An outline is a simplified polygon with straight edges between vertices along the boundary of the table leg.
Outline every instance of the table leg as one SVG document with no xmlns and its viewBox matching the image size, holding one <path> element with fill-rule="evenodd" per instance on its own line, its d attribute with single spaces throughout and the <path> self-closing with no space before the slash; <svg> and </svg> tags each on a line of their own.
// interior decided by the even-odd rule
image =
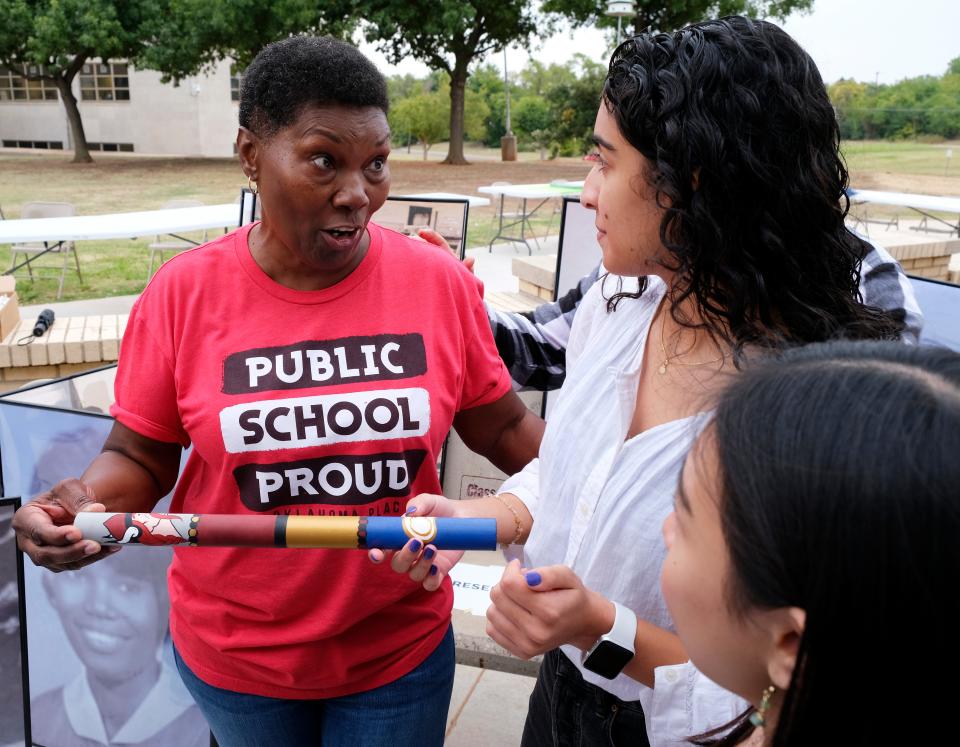
<svg viewBox="0 0 960 747">
<path fill-rule="evenodd" d="M 32 266 L 29 264 L 34 260 L 50 252 L 54 251 L 64 243 L 60 241 L 50 246 L 46 246 L 44 250 L 31 257 L 27 254 L 23 255 L 27 257 L 24 261 L 11 267 L 2 274 L 12 275 L 18 270 L 27 265 L 32 280 Z"/>
<path fill-rule="evenodd" d="M 533 209 L 528 211 L 528 198 L 521 198 L 521 213 L 519 218 L 505 225 L 503 219 L 503 203 L 504 195 L 501 195 L 500 220 L 497 234 L 491 240 L 488 251 L 492 252 L 492 246 L 499 239 L 516 244 L 523 243 L 528 250 L 528 255 L 532 255 L 532 250 L 528 238 L 532 238 L 540 249 L 539 240 L 534 233 L 530 219 L 550 198 L 543 199 Z M 516 226 L 520 227 L 520 237 L 510 235 L 504 232 Z"/>
</svg>

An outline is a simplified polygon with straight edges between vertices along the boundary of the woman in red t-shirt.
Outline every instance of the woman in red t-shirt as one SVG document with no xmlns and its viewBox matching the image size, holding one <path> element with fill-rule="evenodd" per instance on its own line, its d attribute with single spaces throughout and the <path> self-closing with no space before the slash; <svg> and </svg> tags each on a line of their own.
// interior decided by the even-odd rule
<svg viewBox="0 0 960 747">
<path fill-rule="evenodd" d="M 171 512 L 342 515 L 400 515 L 411 495 L 439 492 L 435 459 L 452 424 L 468 444 L 507 471 L 516 471 L 536 455 L 543 425 L 517 398 L 495 349 L 478 282 L 450 256 L 369 222 L 389 192 L 387 93 L 384 77 L 353 46 L 328 38 L 295 37 L 266 46 L 243 75 L 237 148 L 243 170 L 260 195 L 264 219 L 174 258 L 159 270 L 132 310 L 117 371 L 115 424 L 102 452 L 80 478 L 61 482 L 20 510 L 14 520 L 20 545 L 34 562 L 57 571 L 80 568 L 108 554 L 97 542 L 81 541 L 70 522 L 79 510 L 147 512 L 176 484 Z M 444 566 L 437 575 L 440 595 L 368 562 L 361 551 L 177 548 L 169 576 L 172 636 L 180 672 L 221 744 L 442 744 L 454 670 L 450 614 L 452 594 Z M 343 417 L 357 412 L 382 412 L 375 423 L 349 424 Z M 177 479 L 182 450 L 193 446 L 181 480 Z"/>
</svg>

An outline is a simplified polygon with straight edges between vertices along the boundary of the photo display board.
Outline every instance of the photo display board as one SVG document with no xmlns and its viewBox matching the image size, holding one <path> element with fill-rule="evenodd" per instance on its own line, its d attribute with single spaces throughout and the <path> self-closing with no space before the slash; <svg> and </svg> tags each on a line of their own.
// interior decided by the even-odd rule
<svg viewBox="0 0 960 747">
<path fill-rule="evenodd" d="M 210 742 L 209 727 L 182 683 L 174 663 L 167 622 L 169 606 L 166 577 L 172 551 L 158 548 L 151 552 L 122 552 L 75 572 L 56 574 L 26 562 L 19 587 L 25 645 L 21 652 L 27 664 L 24 734 L 38 747 L 84 747 L 92 742 L 107 745 L 167 744 L 206 747 Z M 112 400 L 114 366 L 0 395 L 0 465 L 4 495 L 21 495 L 25 503 L 65 478 L 79 476 L 100 450 L 114 422 L 107 412 Z"/>
<path fill-rule="evenodd" d="M 559 298 L 576 286 L 580 279 L 592 272 L 602 259 L 602 251 L 597 241 L 596 212 L 581 205 L 578 198 L 568 196 L 563 198 L 557 260 L 555 298 Z"/>
<path fill-rule="evenodd" d="M 444 447 L 443 458 L 441 462 L 441 483 L 443 495 L 451 499 L 470 499 L 496 494 L 507 475 L 497 468 L 484 457 L 471 451 L 464 443 L 455 430 L 451 430 Z M 538 414 L 542 413 L 543 397 L 542 392 L 520 392 L 519 396 L 529 408 Z"/>
<path fill-rule="evenodd" d="M 910 280 L 917 298 L 917 302 L 923 314 L 923 328 L 921 334 L 921 343 L 947 347 L 960 352 L 960 286 L 916 276 L 910 276 Z"/>
<path fill-rule="evenodd" d="M 416 232 L 421 228 L 430 228 L 440 234 L 460 258 L 464 257 L 469 211 L 469 202 L 465 199 L 422 198 L 399 196 L 390 196 L 379 210 L 373 215 L 372 220 L 380 226 L 408 235 L 416 236 Z"/>
<path fill-rule="evenodd" d="M 2 498 L 0 502 L 0 745 L 22 744 L 25 740 L 24 657 L 20 654 L 25 641 L 20 623 L 21 611 L 22 560 L 16 546 L 15 537 L 11 525 L 14 512 L 20 505 L 20 498 Z"/>
</svg>

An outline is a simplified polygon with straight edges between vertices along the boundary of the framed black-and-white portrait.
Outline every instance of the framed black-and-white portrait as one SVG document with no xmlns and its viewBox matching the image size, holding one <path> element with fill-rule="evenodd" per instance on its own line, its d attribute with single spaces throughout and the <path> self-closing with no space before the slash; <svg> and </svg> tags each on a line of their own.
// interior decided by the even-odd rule
<svg viewBox="0 0 960 747">
<path fill-rule="evenodd" d="M 5 746 L 25 743 L 25 720 L 27 703 L 24 684 L 24 658 L 20 652 L 24 643 L 21 627 L 20 590 L 22 580 L 22 567 L 11 524 L 14 512 L 20 505 L 20 498 L 0 498 L 0 745 Z"/>
<path fill-rule="evenodd" d="M 169 601 L 165 579 L 172 552 L 158 547 L 148 552 L 131 552 L 129 548 L 78 571 L 56 574 L 25 562 L 20 586 L 21 626 L 25 634 L 26 692 L 29 704 L 27 726 L 33 744 L 42 747 L 87 747 L 91 745 L 179 745 L 206 747 L 210 742 L 209 728 L 176 672 L 168 630 Z M 65 478 L 79 476 L 100 451 L 114 420 L 101 411 L 110 404 L 102 398 L 99 385 L 110 372 L 94 372 L 88 381 L 61 380 L 0 397 L 0 465 L 5 494 L 20 494 L 25 502 Z"/>
<path fill-rule="evenodd" d="M 432 227 L 433 208 L 427 206 L 410 205 L 408 209 L 407 224 L 412 227 Z"/>
</svg>

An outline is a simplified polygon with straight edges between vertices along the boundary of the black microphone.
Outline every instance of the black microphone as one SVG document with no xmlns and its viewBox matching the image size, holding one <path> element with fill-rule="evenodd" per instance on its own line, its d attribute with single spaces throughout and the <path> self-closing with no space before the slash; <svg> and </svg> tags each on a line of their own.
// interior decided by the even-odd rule
<svg viewBox="0 0 960 747">
<path fill-rule="evenodd" d="M 37 337 L 42 336 L 53 323 L 55 316 L 53 309 L 44 309 L 39 315 L 33 329 L 33 335 Z"/>
</svg>

